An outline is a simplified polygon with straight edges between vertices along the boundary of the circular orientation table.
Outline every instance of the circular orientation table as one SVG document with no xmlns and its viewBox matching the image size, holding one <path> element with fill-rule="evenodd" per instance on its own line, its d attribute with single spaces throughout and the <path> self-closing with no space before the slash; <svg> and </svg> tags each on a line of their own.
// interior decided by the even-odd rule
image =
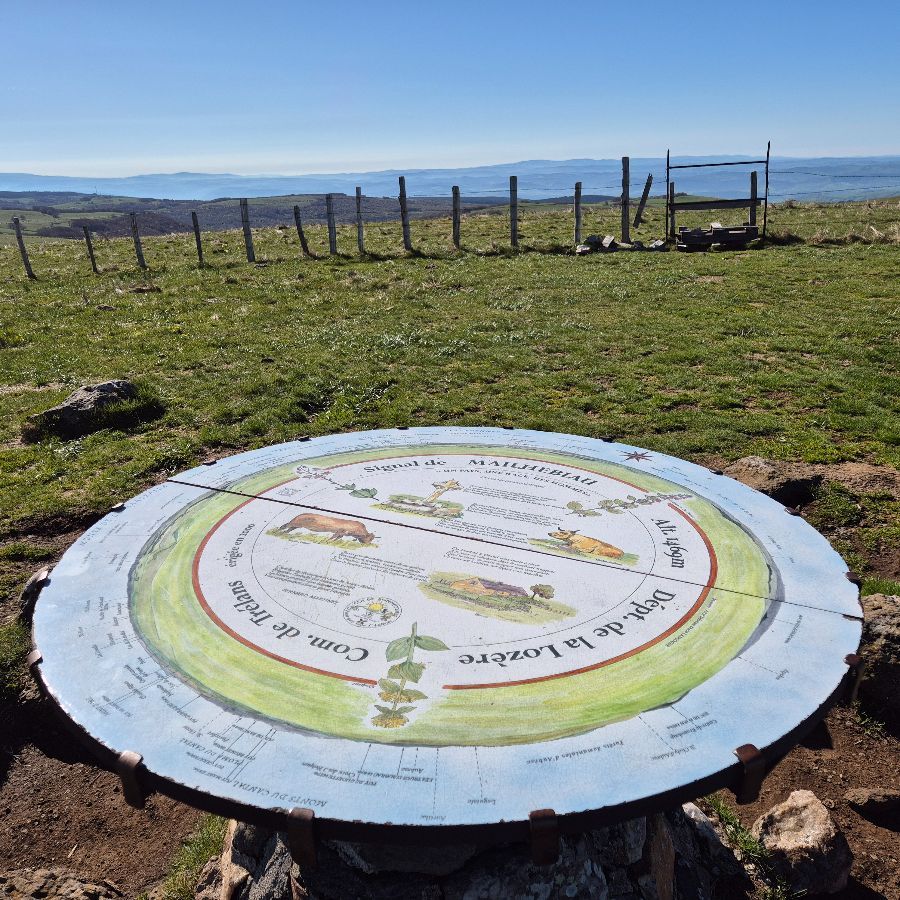
<svg viewBox="0 0 900 900">
<path fill-rule="evenodd" d="M 277 829 L 314 818 L 317 836 L 350 840 L 518 839 L 533 833 L 538 819 L 569 833 L 645 814 L 724 786 L 746 792 L 823 715 L 847 679 L 861 635 L 861 608 L 843 561 L 811 526 L 769 498 L 702 466 L 618 443 L 537 431 L 453 427 L 380 430 L 303 440 L 244 453 L 193 469 L 141 494 L 97 523 L 62 558 L 39 596 L 34 616 L 35 668 L 46 693 L 107 762 L 118 767 L 131 800 L 155 789 L 214 812 Z"/>
</svg>

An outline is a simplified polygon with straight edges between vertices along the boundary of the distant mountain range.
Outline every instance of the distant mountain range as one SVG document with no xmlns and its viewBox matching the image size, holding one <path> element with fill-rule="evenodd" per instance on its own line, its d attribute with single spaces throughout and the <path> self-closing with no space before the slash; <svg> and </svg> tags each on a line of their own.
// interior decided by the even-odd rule
<svg viewBox="0 0 900 900">
<path fill-rule="evenodd" d="M 245 175 L 197 173 L 148 174 L 121 178 L 96 178 L 0 173 L 0 191 L 61 191 L 129 197 L 180 200 L 208 200 L 231 197 L 263 197 L 333 192 L 351 194 L 358 184 L 368 196 L 396 197 L 399 175 L 405 175 L 410 197 L 441 197 L 449 195 L 452 184 L 459 186 L 464 197 L 501 197 L 507 193 L 509 175 L 518 175 L 519 196 L 529 200 L 571 195 L 575 181 L 582 181 L 584 194 L 618 195 L 621 189 L 621 160 L 574 159 L 561 161 L 537 160 L 464 168 L 389 170 L 374 172 L 303 175 Z M 770 198 L 776 202 L 790 199 L 832 202 L 900 195 L 900 156 L 815 158 L 773 157 L 770 166 Z M 676 170 L 673 174 L 677 191 L 710 196 L 747 196 L 750 169 L 758 169 L 760 194 L 764 191 L 763 165 Z M 639 195 L 648 174 L 654 174 L 652 196 L 665 193 L 665 160 L 661 158 L 631 158 L 631 195 Z M 729 162 L 740 157 L 712 156 L 673 159 L 672 163 Z"/>
</svg>

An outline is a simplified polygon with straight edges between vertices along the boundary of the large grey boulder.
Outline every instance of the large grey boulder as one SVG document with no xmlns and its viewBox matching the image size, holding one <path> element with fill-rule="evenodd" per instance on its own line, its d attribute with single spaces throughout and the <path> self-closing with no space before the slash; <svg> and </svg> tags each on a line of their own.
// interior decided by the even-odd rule
<svg viewBox="0 0 900 900">
<path fill-rule="evenodd" d="M 799 790 L 791 793 L 784 802 L 775 806 L 754 823 L 752 833 L 763 845 L 769 853 L 773 869 L 785 878 L 794 892 L 804 892 L 808 895 L 837 893 L 847 885 L 853 857 L 846 839 L 835 823 L 826 807 L 810 790 Z"/>
<path fill-rule="evenodd" d="M 81 386 L 61 403 L 56 406 L 29 417 L 23 428 L 23 437 L 28 440 L 36 440 L 47 435 L 53 435 L 67 439 L 80 437 L 107 426 L 103 414 L 111 405 L 137 401 L 133 404 L 144 408 L 132 412 L 142 412 L 149 419 L 161 410 L 160 405 L 151 401 L 140 403 L 140 391 L 133 382 L 123 379 L 116 379 L 96 384 Z"/>
</svg>

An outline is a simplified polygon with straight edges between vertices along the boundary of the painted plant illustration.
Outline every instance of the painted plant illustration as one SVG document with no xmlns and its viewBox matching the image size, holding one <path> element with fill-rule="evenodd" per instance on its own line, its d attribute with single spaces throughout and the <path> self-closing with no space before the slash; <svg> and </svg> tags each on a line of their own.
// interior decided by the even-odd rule
<svg viewBox="0 0 900 900">
<path fill-rule="evenodd" d="M 378 714 L 371 719 L 373 725 L 384 728 L 394 728 L 404 726 L 408 721 L 408 714 L 415 709 L 415 701 L 427 699 L 427 695 L 407 685 L 418 683 L 425 669 L 425 664 L 414 660 L 416 649 L 427 651 L 441 651 L 450 649 L 438 638 L 417 634 L 417 623 L 413 623 L 410 635 L 393 640 L 386 649 L 386 660 L 395 663 L 388 670 L 387 677 L 379 680 L 379 698 L 391 706 L 375 704 Z"/>
</svg>

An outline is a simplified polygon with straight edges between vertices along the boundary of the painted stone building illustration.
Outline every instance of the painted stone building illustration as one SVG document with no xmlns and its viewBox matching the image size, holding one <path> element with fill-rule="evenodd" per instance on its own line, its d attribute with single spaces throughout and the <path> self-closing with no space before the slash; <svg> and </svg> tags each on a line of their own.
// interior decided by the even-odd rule
<svg viewBox="0 0 900 900">
<path fill-rule="evenodd" d="M 455 581 L 450 584 L 451 589 L 461 590 L 473 594 L 503 597 L 517 597 L 530 598 L 529 592 L 519 587 L 476 577 L 469 577 Z"/>
</svg>

